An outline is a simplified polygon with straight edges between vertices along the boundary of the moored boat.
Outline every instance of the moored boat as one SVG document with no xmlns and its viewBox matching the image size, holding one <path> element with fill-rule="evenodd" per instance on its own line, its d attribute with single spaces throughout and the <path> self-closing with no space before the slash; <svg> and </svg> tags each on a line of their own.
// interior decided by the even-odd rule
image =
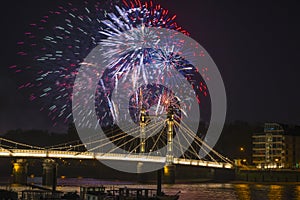
<svg viewBox="0 0 300 200">
<path fill-rule="evenodd" d="M 12 200 L 18 200 L 18 196 L 17 192 L 6 190 L 4 190 L 0 189 L 0 200 L 9 200 L 7 199 Z"/>
<path fill-rule="evenodd" d="M 178 200 L 179 198 L 179 191 L 177 194 L 173 195 L 167 195 L 163 193 L 157 194 L 157 190 L 155 189 L 143 188 L 130 188 L 124 187 L 116 189 L 106 190 L 104 186 L 99 186 L 101 187 L 81 187 L 80 190 L 80 196 L 82 200 L 87 200 L 91 199 L 96 200 Z"/>
<path fill-rule="evenodd" d="M 119 188 L 119 194 L 117 195 L 117 199 L 120 200 L 178 200 L 179 198 L 179 191 L 177 194 L 173 195 L 167 195 L 163 193 L 157 194 L 157 190 L 156 189 L 142 188 L 129 188 L 125 187 L 123 188 Z"/>
</svg>

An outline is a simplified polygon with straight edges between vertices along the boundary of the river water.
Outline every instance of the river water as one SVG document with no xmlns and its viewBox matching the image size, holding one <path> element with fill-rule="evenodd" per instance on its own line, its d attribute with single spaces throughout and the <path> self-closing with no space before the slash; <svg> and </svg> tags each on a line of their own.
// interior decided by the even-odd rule
<svg viewBox="0 0 300 200">
<path fill-rule="evenodd" d="M 243 183 L 207 183 L 185 184 L 163 185 L 162 187 L 164 192 L 168 194 L 174 194 L 181 190 L 180 196 L 180 200 L 300 200 L 300 182 L 296 183 L 271 184 Z M 126 186 L 132 188 L 142 187 L 147 188 L 156 188 L 156 185 L 144 185 L 128 182 L 121 182 L 103 181 L 95 179 L 85 178 L 65 178 L 63 179 L 58 179 L 58 185 L 57 189 L 64 192 L 75 191 L 79 192 L 81 186 L 91 186 L 104 185 L 108 188 L 113 188 L 122 187 Z M 41 184 L 41 178 L 35 178 L 28 181 L 37 184 Z"/>
</svg>

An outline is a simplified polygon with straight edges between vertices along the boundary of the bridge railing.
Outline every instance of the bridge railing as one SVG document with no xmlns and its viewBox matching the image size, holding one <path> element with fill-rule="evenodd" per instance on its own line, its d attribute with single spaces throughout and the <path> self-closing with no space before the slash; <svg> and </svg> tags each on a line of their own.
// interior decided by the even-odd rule
<svg viewBox="0 0 300 200">
<path fill-rule="evenodd" d="M 226 168 L 230 169 L 233 168 L 233 165 L 229 163 L 221 162 L 216 162 L 200 160 L 187 159 L 181 158 L 174 158 L 173 161 L 174 164 L 186 165 L 199 166 L 209 167 L 220 168 Z"/>
<path fill-rule="evenodd" d="M 164 157 L 158 156 L 141 155 L 137 154 L 133 154 L 127 155 L 129 154 L 113 153 L 106 153 L 82 152 L 68 151 L 46 150 L 41 150 L 19 149 L 10 149 L 10 151 L 3 149 L 4 150 L 0 150 L 0 156 L 21 157 L 31 157 L 52 158 L 60 158 L 81 159 L 100 159 L 106 160 L 104 159 L 113 160 L 128 160 L 132 159 L 133 161 L 137 161 L 142 160 L 146 162 L 165 162 L 165 161 Z"/>
<path fill-rule="evenodd" d="M 110 160 L 121 160 L 141 162 L 150 162 L 165 163 L 166 158 L 161 156 L 152 156 L 145 154 L 132 154 L 110 153 L 105 153 L 97 152 L 99 153 L 89 152 L 82 152 L 68 151 L 46 150 L 42 150 L 20 149 L 13 149 L 9 150 L 5 149 L 0 149 L 0 156 L 11 157 L 27 157 L 50 158 L 58 158 L 81 159 L 87 159 Z M 233 164 L 222 162 L 217 162 L 201 160 L 188 159 L 180 158 L 173 158 L 173 164 L 185 165 L 198 166 L 218 168 L 226 168 L 230 169 L 233 168 Z"/>
</svg>

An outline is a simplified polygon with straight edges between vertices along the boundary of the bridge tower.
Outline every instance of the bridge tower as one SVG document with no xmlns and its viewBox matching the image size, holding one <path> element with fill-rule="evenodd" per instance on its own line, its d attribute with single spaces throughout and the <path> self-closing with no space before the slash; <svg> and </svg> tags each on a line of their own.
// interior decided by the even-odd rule
<svg viewBox="0 0 300 200">
<path fill-rule="evenodd" d="M 13 164 L 13 173 L 12 171 L 13 178 L 13 183 L 16 184 L 26 184 L 27 182 L 27 170 L 28 164 L 26 160 L 24 159 L 17 159 Z"/>
<path fill-rule="evenodd" d="M 173 151 L 173 135 L 174 117 L 174 108 L 171 106 L 169 106 L 167 112 L 167 147 L 166 164 L 168 165 L 172 165 L 173 163 L 173 156 L 174 158 Z"/>
<path fill-rule="evenodd" d="M 174 154 L 173 153 L 173 140 L 174 122 L 174 110 L 173 106 L 170 105 L 168 108 L 167 113 L 167 149 L 166 160 L 166 164 L 164 167 L 164 172 L 165 182 L 168 183 L 175 183 L 175 166 L 173 163 Z"/>
<path fill-rule="evenodd" d="M 146 146 L 145 141 L 146 143 L 146 138 L 145 129 L 147 120 L 146 111 L 144 108 L 141 108 L 140 115 L 140 140 L 139 153 L 144 154 L 146 150 Z M 138 162 L 137 165 L 137 171 L 138 175 L 137 178 L 139 182 L 144 182 L 145 176 L 142 172 L 143 164 L 143 162 Z"/>
<path fill-rule="evenodd" d="M 140 112 L 140 153 L 145 153 L 145 147 L 146 149 L 145 144 L 146 136 L 145 132 L 146 120 L 146 111 L 143 107 Z"/>
</svg>

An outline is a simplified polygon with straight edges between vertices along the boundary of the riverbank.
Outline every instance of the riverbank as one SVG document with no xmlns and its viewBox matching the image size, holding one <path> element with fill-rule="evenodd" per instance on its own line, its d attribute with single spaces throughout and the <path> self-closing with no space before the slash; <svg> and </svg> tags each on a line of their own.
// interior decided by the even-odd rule
<svg viewBox="0 0 300 200">
<path fill-rule="evenodd" d="M 272 182 L 276 183 L 281 182 L 300 182 L 300 170 L 237 170 L 235 174 L 235 180 L 237 181 L 256 182 Z"/>
</svg>

